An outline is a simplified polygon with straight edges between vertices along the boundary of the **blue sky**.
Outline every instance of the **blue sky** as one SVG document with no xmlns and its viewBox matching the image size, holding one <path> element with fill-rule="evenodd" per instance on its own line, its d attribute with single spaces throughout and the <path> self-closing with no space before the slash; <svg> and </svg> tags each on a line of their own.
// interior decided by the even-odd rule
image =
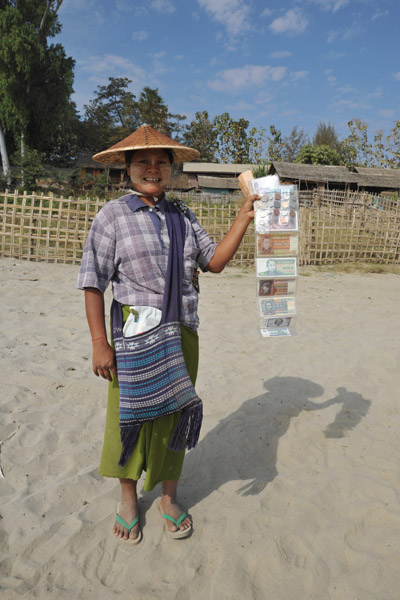
<svg viewBox="0 0 400 600">
<path fill-rule="evenodd" d="M 400 0 L 248 0 L 77 0 L 64 0 L 59 15 L 64 30 L 57 38 L 76 61 L 73 97 L 79 109 L 92 98 L 97 85 L 107 84 L 109 76 L 132 78 L 131 91 L 138 95 L 144 86 L 157 87 L 171 112 L 186 115 L 189 121 L 197 111 L 208 110 L 210 118 L 227 111 L 235 118 L 247 118 L 252 126 L 269 128 L 272 123 L 286 135 L 295 124 L 312 136 L 319 121 L 332 122 L 342 138 L 348 134 L 347 121 L 358 118 L 367 122 L 371 133 L 379 129 L 389 131 L 400 117 L 400 46 L 398 28 L 400 21 Z"/>
</svg>

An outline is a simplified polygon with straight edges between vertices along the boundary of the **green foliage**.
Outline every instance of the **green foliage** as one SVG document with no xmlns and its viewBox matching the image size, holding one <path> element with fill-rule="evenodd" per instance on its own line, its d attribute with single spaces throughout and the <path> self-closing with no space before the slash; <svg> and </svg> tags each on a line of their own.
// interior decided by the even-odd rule
<svg viewBox="0 0 400 600">
<path fill-rule="evenodd" d="M 16 152 L 12 157 L 13 163 L 20 168 L 17 178 L 20 183 L 16 186 L 20 189 L 24 189 L 30 191 L 37 189 L 37 180 L 45 175 L 46 171 L 44 166 L 44 162 L 45 155 L 34 149 L 32 149 L 25 144 L 23 156 L 20 151 Z"/>
<path fill-rule="evenodd" d="M 372 148 L 368 141 L 368 124 L 358 119 L 353 120 L 355 121 L 349 121 L 348 126 L 350 130 L 349 136 L 342 141 L 342 150 L 345 162 L 345 163 L 350 169 L 355 166 L 372 166 L 372 157 L 371 152 Z"/>
<path fill-rule="evenodd" d="M 283 161 L 292 162 L 303 146 L 304 146 L 308 143 L 308 139 L 303 129 L 299 129 L 296 124 L 292 129 L 290 135 L 282 139 L 282 149 L 281 153 Z"/>
<path fill-rule="evenodd" d="M 335 128 L 333 124 L 320 121 L 317 126 L 312 142 L 314 146 L 321 145 L 328 146 L 340 153 L 340 146 L 341 146 L 338 135 Z"/>
<path fill-rule="evenodd" d="M 169 113 L 168 107 L 158 92 L 158 89 L 153 89 L 149 87 L 144 87 L 140 95 L 138 102 L 138 108 L 140 116 L 141 124 L 147 124 L 164 134 L 170 136 L 175 133 L 178 134 L 177 140 L 182 128 L 181 122 L 187 118 L 181 115 Z"/>
<path fill-rule="evenodd" d="M 249 163 L 250 141 L 247 131 L 250 122 L 242 118 L 236 121 L 226 112 L 215 117 L 213 123 L 217 136 L 217 154 L 222 163 Z"/>
<path fill-rule="evenodd" d="M 84 150 L 89 153 L 98 151 L 108 147 L 127 136 L 140 125 L 140 115 L 135 95 L 127 89 L 132 82 L 130 79 L 109 77 L 109 85 L 98 85 L 94 99 L 84 106 L 84 118 L 81 141 L 84 142 Z"/>
<path fill-rule="evenodd" d="M 267 139 L 268 139 L 268 158 L 269 162 L 282 160 L 283 154 L 283 146 L 282 135 L 280 130 L 276 129 L 274 125 L 271 125 L 269 129 L 270 130 L 270 134 Z"/>
<path fill-rule="evenodd" d="M 338 152 L 329 146 L 327 145 L 316 145 L 308 144 L 303 146 L 294 160 L 295 163 L 329 165 L 339 165 L 343 164 L 342 159 Z"/>
<path fill-rule="evenodd" d="M 252 169 L 252 171 L 254 178 L 258 178 L 267 176 L 268 174 L 269 167 L 266 165 L 258 165 L 256 168 Z"/>
<path fill-rule="evenodd" d="M 373 167 L 400 168 L 400 121 L 396 121 L 390 133 L 384 138 L 383 131 L 378 131 L 374 136 L 372 144 L 369 140 L 368 135 L 368 124 L 358 119 L 347 122 L 350 132 L 348 136 L 342 143 L 343 152 L 347 166 L 352 167 L 356 166 Z"/>
<path fill-rule="evenodd" d="M 186 126 L 183 136 L 183 140 L 185 144 L 198 150 L 200 154 L 199 162 L 216 162 L 217 142 L 217 133 L 212 122 L 209 119 L 208 111 L 195 112 L 195 119 L 190 124 Z"/>
<path fill-rule="evenodd" d="M 16 2 L 12 0 L 3 0 L 1 4 L 0 19 L 0 119 L 3 130 L 7 133 L 7 142 L 9 143 L 11 131 L 12 138 L 18 138 L 23 134 L 28 144 L 39 151 L 47 151 L 46 145 L 54 130 L 64 117 L 72 91 L 73 71 L 74 62 L 72 58 L 67 58 L 63 47 L 59 44 L 48 44 L 48 38 L 56 35 L 62 29 L 56 14 L 63 0 L 20 0 Z"/>
</svg>

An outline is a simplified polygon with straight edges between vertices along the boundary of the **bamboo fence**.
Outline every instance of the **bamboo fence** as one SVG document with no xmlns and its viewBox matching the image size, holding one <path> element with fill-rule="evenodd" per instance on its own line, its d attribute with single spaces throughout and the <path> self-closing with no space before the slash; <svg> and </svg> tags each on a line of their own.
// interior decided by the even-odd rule
<svg viewBox="0 0 400 600">
<path fill-rule="evenodd" d="M 393 264 L 400 264 L 400 206 L 389 198 L 361 193 L 342 191 L 313 190 L 300 193 L 300 248 L 299 255 L 300 265 L 314 265 L 353 262 L 367 262 Z M 85 240 L 94 217 L 104 203 L 103 199 L 81 198 L 59 198 L 51 195 L 10 192 L 0 193 L 0 256 L 27 260 L 74 264 L 80 263 Z M 199 221 L 213 239 L 217 241 L 227 232 L 237 215 L 240 204 L 240 200 L 217 202 L 213 199 L 186 198 L 190 207 L 195 213 Z M 254 229 L 251 225 L 230 265 L 247 266 L 254 261 Z"/>
</svg>

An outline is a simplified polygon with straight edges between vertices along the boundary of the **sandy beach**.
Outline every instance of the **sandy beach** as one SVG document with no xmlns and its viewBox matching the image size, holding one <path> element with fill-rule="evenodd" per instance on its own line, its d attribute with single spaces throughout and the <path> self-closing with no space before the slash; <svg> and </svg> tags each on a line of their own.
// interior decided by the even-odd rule
<svg viewBox="0 0 400 600">
<path fill-rule="evenodd" d="M 106 383 L 92 375 L 90 338 L 84 313 L 83 294 L 74 288 L 78 267 L 0 259 L 1 358 L 2 372 L 0 408 L 0 600 L 31 599 L 243 600 L 400 600 L 400 405 L 400 322 L 397 309 L 400 296 L 400 275 L 388 274 L 346 274 L 303 269 L 298 288 L 298 337 L 264 340 L 257 331 L 254 271 L 229 268 L 221 275 L 201 274 L 200 327 L 201 356 L 197 390 L 204 402 L 205 416 L 199 445 L 186 456 L 180 487 L 180 502 L 193 518 L 194 530 L 190 539 L 176 541 L 166 538 L 158 508 L 159 488 L 140 496 L 140 508 L 143 542 L 130 549 L 119 544 L 111 533 L 118 497 L 118 481 L 101 478 L 97 473 L 106 407 Z"/>
</svg>

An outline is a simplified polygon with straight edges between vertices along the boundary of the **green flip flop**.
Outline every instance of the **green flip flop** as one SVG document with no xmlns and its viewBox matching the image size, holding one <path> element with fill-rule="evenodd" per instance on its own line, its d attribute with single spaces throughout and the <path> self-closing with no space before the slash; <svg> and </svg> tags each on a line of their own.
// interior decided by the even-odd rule
<svg viewBox="0 0 400 600">
<path fill-rule="evenodd" d="M 159 509 L 163 518 L 172 522 L 176 525 L 177 529 L 176 531 L 171 531 L 165 522 L 165 529 L 168 536 L 174 539 L 180 539 L 185 538 L 189 536 L 192 530 L 191 524 L 187 529 L 181 530 L 179 528 L 180 523 L 186 518 L 187 515 L 184 511 L 176 521 L 172 516 L 161 512 L 161 506 Z"/>
<path fill-rule="evenodd" d="M 139 521 L 139 516 L 136 516 L 129 525 L 125 520 L 121 518 L 117 511 L 116 517 L 116 521 L 129 531 L 129 535 L 133 528 Z M 142 537 L 142 533 L 139 528 L 138 537 L 134 538 L 123 539 L 118 537 L 117 538 L 119 542 L 125 545 L 136 545 L 141 541 Z"/>
</svg>

